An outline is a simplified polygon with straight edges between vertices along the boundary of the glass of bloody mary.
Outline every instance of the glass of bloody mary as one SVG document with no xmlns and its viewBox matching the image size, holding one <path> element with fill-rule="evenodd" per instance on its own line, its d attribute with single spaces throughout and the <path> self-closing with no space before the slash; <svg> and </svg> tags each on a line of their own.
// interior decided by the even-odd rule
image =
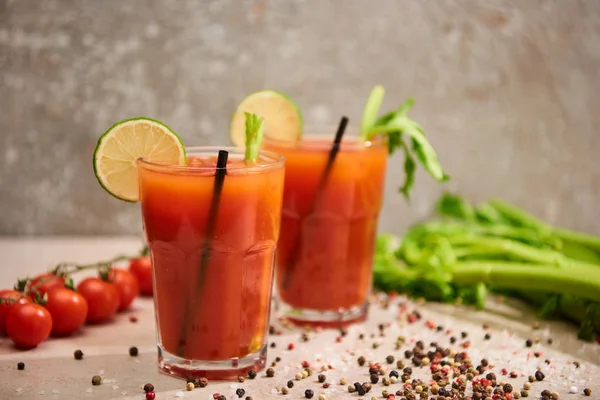
<svg viewBox="0 0 600 400">
<path fill-rule="evenodd" d="M 292 322 L 334 327 L 363 320 L 366 316 L 371 285 L 372 267 L 378 217 L 382 204 L 388 152 L 387 142 L 383 137 L 366 141 L 347 135 L 342 142 L 325 180 L 322 181 L 332 146 L 333 130 L 331 135 L 303 135 L 301 140 L 294 142 L 274 139 L 267 134 L 263 144 L 265 148 L 283 155 L 286 159 L 286 172 L 281 227 L 276 266 L 277 295 L 286 310 L 286 315 Z"/>
<path fill-rule="evenodd" d="M 266 358 L 266 337 L 269 324 L 274 258 L 280 230 L 280 218 L 284 180 L 284 160 L 281 155 L 268 151 L 261 151 L 256 162 L 251 165 L 245 164 L 243 150 L 233 148 L 187 147 L 187 165 L 165 165 L 138 160 L 139 189 L 144 229 L 152 261 L 154 278 L 154 298 L 158 336 L 159 368 L 165 373 L 185 378 L 192 377 L 227 379 L 245 375 L 250 369 L 259 370 L 264 367 Z M 218 150 L 227 150 L 229 154 L 226 170 L 215 200 Z"/>
</svg>

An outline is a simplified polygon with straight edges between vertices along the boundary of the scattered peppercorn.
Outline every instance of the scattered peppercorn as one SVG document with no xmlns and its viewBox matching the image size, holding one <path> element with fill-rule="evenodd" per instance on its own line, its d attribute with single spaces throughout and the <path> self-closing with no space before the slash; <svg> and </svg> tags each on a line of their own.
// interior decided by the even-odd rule
<svg viewBox="0 0 600 400">
<path fill-rule="evenodd" d="M 294 382 L 292 380 L 288 380 L 287 384 L 287 388 L 292 388 L 294 386 Z"/>
<path fill-rule="evenodd" d="M 242 398 L 245 394 L 245 390 L 243 388 L 239 388 L 237 389 L 236 390 L 236 395 L 239 397 L 237 398 Z"/>
<path fill-rule="evenodd" d="M 75 350 L 74 354 L 74 358 L 77 360 L 81 360 L 83 357 L 83 353 L 80 349 L 76 349 L 78 350 Z"/>
<path fill-rule="evenodd" d="M 386 358 L 386 362 L 389 364 L 392 364 L 394 361 L 394 357 L 392 355 L 388 355 Z"/>
<path fill-rule="evenodd" d="M 527 339 L 525 343 L 526 347 L 532 347 L 533 343 L 534 342 L 530 339 Z"/>
<path fill-rule="evenodd" d="M 188 391 L 193 391 L 195 387 L 194 383 L 192 382 L 187 382 L 186 387 Z"/>
<path fill-rule="evenodd" d="M 354 386 L 353 385 L 349 385 L 347 389 L 349 393 L 354 393 L 356 390 Z"/>
<path fill-rule="evenodd" d="M 154 400 L 156 396 L 157 395 L 153 392 L 146 392 L 145 396 L 146 400 Z"/>
<path fill-rule="evenodd" d="M 406 359 L 410 359 L 413 355 L 413 352 L 409 350 L 406 350 L 404 353 Z"/>
<path fill-rule="evenodd" d="M 394 370 L 393 370 L 391 371 L 390 371 L 389 375 L 390 379 L 392 377 L 399 378 L 399 374 L 398 371 Z"/>
<path fill-rule="evenodd" d="M 251 369 L 251 370 L 248 371 L 248 377 L 251 379 L 255 379 L 257 374 L 256 371 Z"/>
<path fill-rule="evenodd" d="M 361 356 L 357 359 L 357 361 L 359 366 L 364 366 L 366 362 L 366 361 L 365 357 Z"/>
<path fill-rule="evenodd" d="M 530 390 L 531 388 L 531 383 L 529 382 L 524 382 L 523 387 L 526 390 Z"/>
<path fill-rule="evenodd" d="M 102 378 L 98 375 L 94 375 L 91 380 L 92 384 L 96 386 L 101 384 L 102 380 Z"/>
<path fill-rule="evenodd" d="M 456 337 L 452 336 L 451 338 L 450 336 L 450 343 L 453 344 L 457 341 Z"/>
<path fill-rule="evenodd" d="M 573 364 L 576 368 L 580 368 L 580 362 L 576 361 L 574 361 Z"/>
<path fill-rule="evenodd" d="M 529 395 L 528 391 L 526 390 L 521 390 L 520 395 L 521 393 L 521 397 L 528 397 Z"/>
<path fill-rule="evenodd" d="M 275 348 L 276 347 L 276 343 L 275 342 L 271 342 L 270 345 L 271 348 Z"/>
<path fill-rule="evenodd" d="M 512 385 L 509 383 L 505 383 L 502 388 L 505 394 L 506 393 L 512 393 L 513 389 Z"/>
<path fill-rule="evenodd" d="M 531 375 L 528 376 L 528 381 L 530 382 L 534 382 L 536 380 L 535 376 Z"/>
<path fill-rule="evenodd" d="M 463 339 L 467 337 L 468 335 L 469 334 L 465 331 L 463 331 L 462 333 L 461 331 L 461 336 Z"/>
<path fill-rule="evenodd" d="M 269 377 L 274 377 L 275 373 L 274 369 L 272 368 L 268 368 L 266 371 L 266 376 Z"/>
<path fill-rule="evenodd" d="M 484 340 L 490 340 L 491 338 L 491 334 L 487 333 L 484 335 Z"/>
<path fill-rule="evenodd" d="M 149 392 L 153 392 L 154 390 L 154 386 L 150 383 L 146 383 L 143 388 L 144 392 L 148 393 Z"/>
<path fill-rule="evenodd" d="M 535 373 L 535 379 L 538 381 L 543 381 L 543 380 L 545 377 L 545 375 L 539 370 L 538 369 Z"/>
<path fill-rule="evenodd" d="M 319 374 L 318 377 L 318 382 L 320 383 L 324 383 L 326 380 L 326 376 L 323 374 Z"/>
<path fill-rule="evenodd" d="M 245 380 L 246 379 L 242 376 L 240 376 L 237 378 L 238 382 L 243 383 Z"/>
<path fill-rule="evenodd" d="M 371 374 L 370 377 L 370 381 L 374 384 L 376 384 L 379 380 L 379 378 L 377 374 Z"/>
<path fill-rule="evenodd" d="M 281 391 L 283 395 L 287 395 L 289 392 L 289 388 L 285 386 L 281 388 Z"/>
<path fill-rule="evenodd" d="M 138 356 L 138 348 L 134 346 L 132 346 L 131 348 L 130 346 L 129 352 L 130 356 L 134 357 L 137 356 Z"/>
<path fill-rule="evenodd" d="M 584 388 L 583 391 L 584 395 L 587 396 L 591 396 L 592 392 L 593 391 L 589 388 Z"/>
<path fill-rule="evenodd" d="M 314 392 L 310 389 L 306 389 L 308 390 L 305 390 L 305 398 L 309 398 L 309 399 L 313 397 L 314 396 Z"/>
<path fill-rule="evenodd" d="M 247 396 L 245 400 L 252 400 L 254 399 L 250 396 Z"/>
<path fill-rule="evenodd" d="M 25 368 L 25 364 L 23 362 L 19 362 L 17 365 L 17 369 L 20 370 L 24 370 Z"/>
<path fill-rule="evenodd" d="M 203 377 L 198 380 L 198 386 L 202 388 L 206 387 L 208 384 L 208 379 L 204 377 Z"/>
</svg>

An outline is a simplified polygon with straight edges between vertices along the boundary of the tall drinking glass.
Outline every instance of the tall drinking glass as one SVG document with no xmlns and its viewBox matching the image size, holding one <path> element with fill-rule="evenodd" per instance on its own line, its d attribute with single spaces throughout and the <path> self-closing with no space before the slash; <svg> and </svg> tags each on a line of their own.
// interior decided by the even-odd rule
<svg viewBox="0 0 600 400">
<path fill-rule="evenodd" d="M 286 309 L 288 318 L 296 323 L 326 326 L 339 326 L 363 320 L 366 316 L 372 279 L 372 267 L 378 217 L 382 204 L 387 158 L 387 143 L 382 138 L 364 143 L 355 137 L 344 137 L 327 177 L 323 178 L 333 142 L 333 134 L 327 135 L 306 135 L 297 143 L 283 142 L 267 136 L 263 144 L 266 149 L 282 154 L 286 159 L 286 171 L 282 217 L 282 229 L 278 247 L 276 274 L 278 298 Z"/>
<path fill-rule="evenodd" d="M 230 379 L 264 367 L 267 353 L 266 338 L 269 322 L 274 258 L 280 229 L 280 216 L 284 178 L 284 158 L 278 154 L 264 150 L 255 164 L 246 165 L 241 150 L 233 148 L 197 147 L 187 149 L 188 161 L 186 166 L 161 165 L 140 160 L 138 164 L 142 217 L 153 266 L 155 315 L 157 328 L 159 369 L 165 373 L 181 377 L 206 377 L 210 379 Z M 216 163 L 218 150 L 229 150 L 229 159 L 223 181 L 218 184 Z"/>
</svg>

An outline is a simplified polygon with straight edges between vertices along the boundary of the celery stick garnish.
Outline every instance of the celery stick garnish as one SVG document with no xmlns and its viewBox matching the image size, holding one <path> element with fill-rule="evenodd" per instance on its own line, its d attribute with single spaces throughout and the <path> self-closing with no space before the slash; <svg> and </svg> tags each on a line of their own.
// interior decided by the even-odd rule
<svg viewBox="0 0 600 400">
<path fill-rule="evenodd" d="M 417 160 L 433 178 L 440 182 L 446 182 L 450 177 L 445 173 L 434 149 L 427 140 L 424 131 L 420 125 L 407 116 L 407 112 L 414 104 L 414 99 L 410 98 L 396 110 L 391 111 L 379 117 L 378 116 L 385 92 L 382 86 L 377 85 L 372 90 L 364 108 L 360 135 L 363 140 L 369 140 L 378 135 L 386 135 L 388 142 L 388 151 L 391 156 L 399 148 L 404 149 L 405 159 L 404 167 L 406 177 L 403 185 L 399 190 L 408 200 L 410 192 L 414 185 Z"/>
<path fill-rule="evenodd" d="M 248 163 L 253 163 L 257 160 L 264 133 L 263 125 L 264 119 L 256 115 L 245 112 L 245 126 L 246 130 L 245 135 L 246 135 L 245 140 L 246 147 L 245 148 L 245 156 L 244 160 Z"/>
</svg>

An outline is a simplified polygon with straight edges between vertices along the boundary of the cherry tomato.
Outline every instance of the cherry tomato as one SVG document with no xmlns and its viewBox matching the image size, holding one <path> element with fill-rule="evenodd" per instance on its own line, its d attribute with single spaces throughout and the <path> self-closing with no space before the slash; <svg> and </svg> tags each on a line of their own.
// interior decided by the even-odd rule
<svg viewBox="0 0 600 400">
<path fill-rule="evenodd" d="M 8 315 L 6 319 L 6 328 L 8 335 L 18 348 L 25 349 L 29 349 L 35 347 L 40 343 L 47 339 L 52 329 L 52 318 L 48 310 L 38 304 L 32 303 L 25 303 L 23 304 L 17 304 Z"/>
<path fill-rule="evenodd" d="M 26 291 L 32 299 L 35 299 L 36 292 L 43 296 L 51 290 L 57 287 L 65 287 L 65 278 L 61 276 L 58 276 L 52 273 L 43 273 L 28 282 L 26 289 Z"/>
<path fill-rule="evenodd" d="M 120 268 L 112 268 L 109 274 L 109 282 L 116 286 L 119 296 L 119 306 L 118 311 L 122 311 L 128 308 L 139 293 L 139 284 L 134 274 L 128 270 Z"/>
<path fill-rule="evenodd" d="M 29 298 L 23 296 L 25 295 L 21 292 L 10 289 L 0 290 L 0 334 L 2 335 L 6 334 L 6 318 L 10 311 L 18 304 L 29 303 L 31 302 Z"/>
<path fill-rule="evenodd" d="M 53 322 L 52 331 L 52 335 L 57 336 L 68 336 L 82 327 L 86 319 L 88 311 L 88 305 L 86 299 L 78 293 L 65 287 L 58 287 L 49 291 L 47 295 L 47 301 L 45 307 L 51 314 Z"/>
<path fill-rule="evenodd" d="M 113 317 L 119 306 L 119 294 L 115 285 L 96 277 L 90 277 L 81 281 L 77 288 L 78 292 L 86 299 L 88 306 L 88 310 L 86 322 L 90 324 L 102 323 Z"/>
<path fill-rule="evenodd" d="M 129 269 L 134 275 L 137 279 L 139 285 L 139 289 L 141 294 L 151 296 L 153 293 L 153 287 L 152 268 L 151 261 L 149 256 L 144 256 L 132 259 L 131 258 L 129 265 Z"/>
</svg>

